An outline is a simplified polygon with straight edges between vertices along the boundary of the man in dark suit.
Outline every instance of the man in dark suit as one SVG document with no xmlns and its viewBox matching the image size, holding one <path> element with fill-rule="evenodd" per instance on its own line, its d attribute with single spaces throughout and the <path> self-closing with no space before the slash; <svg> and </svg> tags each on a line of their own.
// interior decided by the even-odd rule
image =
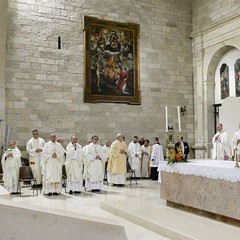
<svg viewBox="0 0 240 240">
<path fill-rule="evenodd" d="M 187 159 L 187 156 L 189 152 L 190 151 L 189 146 L 187 142 L 183 141 L 183 137 L 181 136 L 177 136 L 175 146 L 175 151 L 177 154 L 181 152 L 183 158 Z"/>
</svg>

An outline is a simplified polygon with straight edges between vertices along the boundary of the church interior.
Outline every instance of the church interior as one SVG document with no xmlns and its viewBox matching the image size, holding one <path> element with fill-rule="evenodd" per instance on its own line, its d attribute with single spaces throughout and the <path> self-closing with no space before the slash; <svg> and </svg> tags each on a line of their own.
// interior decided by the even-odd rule
<svg viewBox="0 0 240 240">
<path fill-rule="evenodd" d="M 211 160 L 213 153 L 212 139 L 216 131 L 216 126 L 219 122 L 228 133 L 230 141 L 240 127 L 240 16 L 239 12 L 240 2 L 236 0 L 137 0 L 127 1 L 105 0 L 0 0 L 0 136 L 1 158 L 10 140 L 15 140 L 24 160 L 28 159 L 26 145 L 34 129 L 38 130 L 41 137 L 48 141 L 50 133 L 55 132 L 57 137 L 63 139 L 65 147 L 71 140 L 71 135 L 76 134 L 82 147 L 94 135 L 99 136 L 99 144 L 104 145 L 107 140 L 115 140 L 118 133 L 124 134 L 128 145 L 134 136 L 143 136 L 152 143 L 157 136 L 167 158 L 177 136 L 181 135 L 190 146 L 189 159 L 194 161 Z M 232 173 L 233 178 L 223 181 L 224 178 L 205 181 L 206 176 L 198 175 L 195 179 L 190 175 L 177 176 L 175 172 L 163 171 L 157 182 L 147 179 L 139 179 L 137 183 L 128 181 L 125 187 L 117 187 L 105 184 L 102 191 L 98 193 L 85 191 L 78 195 L 70 195 L 62 191 L 61 196 L 50 198 L 39 192 L 37 196 L 28 187 L 23 187 L 23 197 L 10 195 L 2 186 L 0 190 L 0 204 L 2 215 L 0 222 L 2 239 L 69 239 L 190 240 L 238 240 L 240 235 L 239 225 L 240 221 L 237 191 L 240 179 L 240 175 L 233 158 L 225 163 L 219 162 L 216 168 L 223 174 L 223 166 L 227 165 L 228 176 Z M 121 42 L 121 51 L 116 52 L 102 42 L 96 31 L 109 29 L 108 24 L 113 28 L 110 40 L 125 36 L 125 43 Z M 183 209 L 184 202 L 190 199 L 197 202 L 204 208 L 204 215 L 191 208 Z M 228 208 L 229 217 L 222 214 L 210 214 L 212 207 L 205 202 L 212 194 L 211 204 L 220 212 Z M 118 74 L 118 80 L 111 81 L 111 68 Z M 171 205 L 176 199 L 183 200 L 181 207 Z M 175 187 L 174 181 L 185 184 L 186 188 Z M 234 154 L 234 147 L 231 143 L 230 159 Z M 94 40 L 99 44 L 98 50 L 94 49 Z M 102 21 L 106 26 L 101 28 Z M 103 63 L 108 66 L 102 69 Z"/>
</svg>

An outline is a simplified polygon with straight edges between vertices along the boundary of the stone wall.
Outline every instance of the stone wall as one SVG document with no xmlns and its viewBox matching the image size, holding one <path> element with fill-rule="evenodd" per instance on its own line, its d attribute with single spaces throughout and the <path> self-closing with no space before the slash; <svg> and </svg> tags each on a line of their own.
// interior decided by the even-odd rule
<svg viewBox="0 0 240 240">
<path fill-rule="evenodd" d="M 193 21 L 193 30 L 195 30 L 199 28 L 206 27 L 213 24 L 219 23 L 219 22 L 239 14 L 239 1 L 237 0 L 217 0 L 213 1 L 205 0 L 194 0 L 192 1 Z"/>
<path fill-rule="evenodd" d="M 214 110 L 213 105 L 215 102 L 215 72 L 220 59 L 229 51 L 234 49 L 240 50 L 240 30 L 239 26 L 240 22 L 240 15 L 238 10 L 240 7 L 240 2 L 236 0 L 230 1 L 201 1 L 193 0 L 193 31 L 191 35 L 193 46 L 193 65 L 194 87 L 194 95 L 195 127 L 195 136 L 196 158 L 205 158 L 210 156 L 211 140 L 214 134 Z"/>
<path fill-rule="evenodd" d="M 7 5 L 7 0 L 3 0 L 1 1 L 0 2 L 0 147 L 3 146 L 4 141 L 5 121 L 4 123 L 5 115 L 5 64 L 6 50 L 5 45 L 6 47 L 6 35 L 7 15 L 7 11 L 6 11 L 8 4 Z"/>
<path fill-rule="evenodd" d="M 194 141 L 193 106 L 192 60 L 191 40 L 188 35 L 192 32 L 191 4 L 189 0 L 168 0 L 134 0 L 130 1 L 102 0 L 56 0 L 52 1 L 44 0 L 9 0 L 7 33 L 6 66 L 6 124 L 11 127 L 10 136 L 18 141 L 18 145 L 24 146 L 30 137 L 32 129 L 38 129 L 43 137 L 47 139 L 50 132 L 55 131 L 58 137 L 69 139 L 72 133 L 77 133 L 82 144 L 94 134 L 99 135 L 101 145 L 109 138 L 113 140 L 118 132 L 124 133 L 128 143 L 134 135 L 142 135 L 152 140 L 157 135 L 164 144 L 165 134 L 165 116 L 164 107 L 168 105 L 169 113 L 169 125 L 173 125 L 177 130 L 177 106 L 187 106 L 187 114 L 181 119 L 184 138 L 192 145 Z M 140 87 L 142 99 L 142 104 L 138 106 L 112 103 L 106 103 L 92 104 L 83 102 L 84 74 L 84 54 L 83 15 L 93 16 L 102 19 L 124 22 L 140 23 Z M 58 35 L 62 40 L 62 49 L 57 49 Z"/>
</svg>

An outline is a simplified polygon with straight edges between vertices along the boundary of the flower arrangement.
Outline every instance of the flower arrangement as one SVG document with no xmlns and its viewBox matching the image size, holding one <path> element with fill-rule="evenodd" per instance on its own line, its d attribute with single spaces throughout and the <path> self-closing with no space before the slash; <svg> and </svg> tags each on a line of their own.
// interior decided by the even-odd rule
<svg viewBox="0 0 240 240">
<path fill-rule="evenodd" d="M 187 159 L 183 156 L 182 152 L 182 148 L 179 146 L 175 148 L 177 149 L 177 151 L 173 151 L 170 160 L 169 159 L 167 164 L 169 164 L 167 165 L 179 162 L 187 162 Z"/>
</svg>

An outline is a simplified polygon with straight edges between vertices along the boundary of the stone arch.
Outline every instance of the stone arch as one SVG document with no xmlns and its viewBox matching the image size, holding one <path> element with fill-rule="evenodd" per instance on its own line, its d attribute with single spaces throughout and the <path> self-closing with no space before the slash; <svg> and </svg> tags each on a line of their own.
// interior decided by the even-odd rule
<svg viewBox="0 0 240 240">
<path fill-rule="evenodd" d="M 205 75 L 207 83 L 207 93 L 206 91 L 207 97 L 206 95 L 208 106 L 208 125 L 209 129 L 214 129 L 214 118 L 213 109 L 214 111 L 213 105 L 215 102 L 215 72 L 217 68 L 217 66 L 222 57 L 229 51 L 233 49 L 240 49 L 240 47 L 236 44 L 232 43 L 232 45 L 228 45 L 222 44 L 216 48 L 212 51 L 211 56 L 209 56 L 208 63 L 205 67 L 206 71 Z M 208 139 L 211 139 L 212 135 L 212 134 L 209 130 L 208 135 Z"/>
<path fill-rule="evenodd" d="M 210 61 L 207 67 L 207 75 L 206 77 L 208 81 L 209 82 L 213 83 L 213 86 L 215 81 L 214 76 L 216 69 L 217 66 L 220 60 L 224 55 L 226 53 L 230 50 L 236 48 L 233 46 L 226 46 L 219 48 L 214 54 L 210 60 Z M 210 94 L 214 95 L 212 91 Z"/>
</svg>

